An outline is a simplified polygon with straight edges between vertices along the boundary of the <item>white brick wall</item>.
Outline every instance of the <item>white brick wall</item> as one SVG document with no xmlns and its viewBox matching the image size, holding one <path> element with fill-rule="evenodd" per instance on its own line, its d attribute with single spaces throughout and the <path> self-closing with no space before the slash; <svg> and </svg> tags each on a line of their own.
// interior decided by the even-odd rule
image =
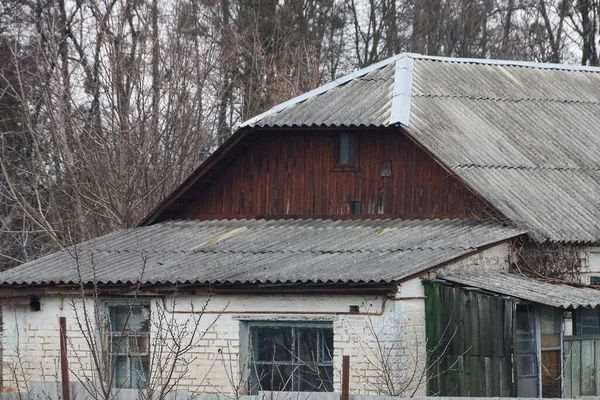
<svg viewBox="0 0 600 400">
<path fill-rule="evenodd" d="M 590 276 L 600 276 L 600 247 L 594 246 L 590 247 L 580 247 L 580 254 L 582 267 L 581 270 L 582 274 L 581 281 L 586 284 L 590 284 Z"/>
<path fill-rule="evenodd" d="M 434 278 L 437 275 L 465 273 L 500 272 L 509 272 L 510 262 L 510 243 L 504 242 L 475 253 L 466 257 L 461 258 L 429 272 L 423 275 L 423 278 L 428 279 Z"/>
<path fill-rule="evenodd" d="M 73 302 L 57 297 L 46 297 L 41 300 L 41 310 L 37 312 L 31 312 L 28 305 L 10 306 L 3 307 L 3 335 L 2 339 L 3 355 L 3 379 L 5 391 L 10 391 L 23 384 L 24 380 L 39 381 L 49 381 L 56 380 L 60 373 L 59 357 L 60 351 L 59 318 L 64 316 L 67 320 L 68 350 L 68 356 L 71 361 L 71 367 L 79 371 L 80 378 L 84 379 L 93 378 L 89 348 L 84 341 L 73 311 Z"/>
<path fill-rule="evenodd" d="M 342 355 L 351 355 L 351 392 L 358 394 L 375 394 L 384 393 L 382 370 L 388 369 L 388 375 L 398 381 L 396 387 L 413 386 L 408 394 L 412 393 L 416 381 L 409 385 L 405 378 L 407 371 L 418 370 L 417 376 L 423 370 L 425 353 L 424 334 L 424 304 L 420 282 L 416 279 L 403 284 L 396 299 L 385 300 L 376 296 L 338 295 L 214 295 L 201 317 L 200 330 L 202 337 L 192 343 L 192 349 L 177 366 L 175 375 L 179 380 L 175 388 L 195 393 L 232 394 L 238 388 L 245 389 L 240 368 L 240 353 L 247 343 L 240 343 L 240 328 L 245 321 L 330 321 L 334 329 L 334 370 L 336 391 L 340 389 Z M 16 371 L 21 384 L 24 377 L 32 382 L 53 381 L 59 376 L 59 336 L 58 317 L 65 316 L 68 324 L 70 366 L 78 377 L 87 380 L 95 380 L 89 349 L 77 324 L 77 319 L 69 300 L 58 297 L 41 297 L 41 312 L 31 312 L 28 306 L 4 307 L 4 334 L 2 341 L 4 352 L 4 379 L 6 390 L 15 390 L 17 383 L 11 371 Z M 185 337 L 205 304 L 206 296 L 178 297 L 174 307 L 175 313 L 159 313 L 163 301 L 152 304 L 153 318 L 159 319 L 161 315 Z M 166 333 L 154 327 L 151 336 L 151 346 L 156 352 L 160 347 L 156 340 Z M 359 305 L 361 314 L 349 314 L 350 305 Z M 173 308 L 172 300 L 166 300 L 167 309 Z M 87 310 L 94 310 L 90 300 Z M 163 360 L 160 365 L 169 365 L 168 360 Z M 425 393 L 423 387 L 416 394 Z M 71 375 L 72 382 L 78 378 Z M 18 352 L 22 359 L 18 363 Z M 90 321 L 95 322 L 91 314 Z"/>
</svg>

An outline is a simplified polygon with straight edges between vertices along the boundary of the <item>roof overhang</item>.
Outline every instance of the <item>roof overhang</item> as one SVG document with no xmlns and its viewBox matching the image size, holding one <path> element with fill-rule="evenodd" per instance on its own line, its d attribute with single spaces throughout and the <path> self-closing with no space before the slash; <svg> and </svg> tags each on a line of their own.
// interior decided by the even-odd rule
<svg viewBox="0 0 600 400">
<path fill-rule="evenodd" d="M 583 285 L 574 286 L 563 283 L 554 283 L 547 281 L 543 281 L 515 274 L 496 273 L 483 275 L 452 275 L 440 276 L 434 281 L 441 283 L 471 289 L 479 289 L 484 291 L 553 307 L 565 309 L 592 308 L 600 306 L 600 291 Z"/>
<path fill-rule="evenodd" d="M 0 281 L 5 288 L 30 287 L 80 288 L 117 286 L 134 290 L 141 284 L 147 289 L 165 287 L 188 288 L 192 287 L 247 288 L 281 288 L 305 290 L 309 287 L 332 288 L 341 287 L 354 288 L 393 285 L 433 268 L 483 250 L 487 247 L 523 235 L 523 231 L 489 221 L 463 220 L 333 220 L 305 219 L 301 220 L 202 220 L 171 221 L 114 232 L 88 241 L 68 250 L 60 251 L 0 273 Z"/>
</svg>

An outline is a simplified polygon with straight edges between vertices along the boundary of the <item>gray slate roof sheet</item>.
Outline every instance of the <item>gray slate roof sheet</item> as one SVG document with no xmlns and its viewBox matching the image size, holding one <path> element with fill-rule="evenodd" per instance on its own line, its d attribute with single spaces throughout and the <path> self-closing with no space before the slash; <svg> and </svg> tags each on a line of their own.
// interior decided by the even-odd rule
<svg viewBox="0 0 600 400">
<path fill-rule="evenodd" d="M 403 126 L 406 132 L 467 184 L 518 226 L 527 228 L 536 239 L 543 241 L 600 243 L 600 113 L 600 68 L 506 61 L 441 58 L 409 54 L 401 54 L 289 101 L 247 122 L 244 126 L 286 127 L 291 126 Z"/>
<path fill-rule="evenodd" d="M 600 242 L 600 123 L 600 71 L 559 70 L 451 62 L 423 61 L 415 64 L 413 80 L 413 93 L 409 133 L 455 173 L 469 186 L 484 197 L 502 213 L 520 226 L 527 227 L 536 239 L 569 242 Z"/>
<path fill-rule="evenodd" d="M 477 275 L 456 275 L 440 276 L 439 279 L 469 287 L 479 288 L 490 292 L 530 301 L 537 303 L 565 309 L 570 309 L 582 307 L 595 307 L 600 305 L 600 291 L 592 288 L 577 287 L 561 284 L 551 283 L 545 282 L 519 275 L 513 274 L 500 274 Z"/>
<path fill-rule="evenodd" d="M 520 235 L 522 231 L 492 223 L 461 220 L 402 221 L 398 220 L 336 221 L 324 220 L 215 220 L 211 221 L 170 221 L 147 226 L 118 231 L 86 242 L 69 251 L 61 251 L 22 265 L 0 274 L 0 285 L 79 283 L 78 272 L 83 283 L 194 283 L 205 284 L 228 283 L 387 283 L 405 278 L 445 262 L 473 252 L 481 247 Z"/>
</svg>

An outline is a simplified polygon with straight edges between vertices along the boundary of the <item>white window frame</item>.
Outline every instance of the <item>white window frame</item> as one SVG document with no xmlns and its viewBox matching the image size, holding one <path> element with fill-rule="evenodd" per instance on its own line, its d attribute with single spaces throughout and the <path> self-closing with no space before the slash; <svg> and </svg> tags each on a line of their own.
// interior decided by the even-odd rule
<svg viewBox="0 0 600 400">
<path fill-rule="evenodd" d="M 116 299 L 102 301 L 105 314 L 105 357 L 107 368 L 107 379 L 110 379 L 111 387 L 117 389 L 144 389 L 148 387 L 150 376 L 150 333 L 151 329 L 150 316 L 151 305 L 149 300 L 139 299 Z M 141 312 L 148 312 L 148 317 L 147 330 L 139 331 L 132 331 L 127 329 L 127 325 L 120 330 L 114 330 L 111 319 L 111 313 L 113 309 L 118 307 L 127 309 L 129 313 L 136 308 L 141 308 Z M 126 359 L 126 364 L 127 376 L 122 384 L 118 384 L 117 375 L 117 366 L 115 363 L 117 358 Z M 134 371 L 138 374 L 136 379 L 132 379 Z M 140 343 L 144 343 L 145 348 L 141 348 Z M 137 362 L 137 366 L 133 364 Z"/>
</svg>

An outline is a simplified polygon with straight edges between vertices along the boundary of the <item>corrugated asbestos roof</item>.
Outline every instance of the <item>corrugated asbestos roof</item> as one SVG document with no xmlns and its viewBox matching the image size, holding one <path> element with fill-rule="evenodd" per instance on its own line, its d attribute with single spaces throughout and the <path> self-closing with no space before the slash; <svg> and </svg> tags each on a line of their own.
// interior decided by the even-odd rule
<svg viewBox="0 0 600 400">
<path fill-rule="evenodd" d="M 431 152 L 474 190 L 483 196 L 503 214 L 521 226 L 527 227 L 537 239 L 571 242 L 600 242 L 600 123 L 600 71 L 558 70 L 509 66 L 429 61 L 415 62 L 409 134 Z"/>
<path fill-rule="evenodd" d="M 305 126 L 387 126 L 400 124 L 413 139 L 424 147 L 475 191 L 517 225 L 527 228 L 534 238 L 543 241 L 600 243 L 600 103 L 600 68 L 507 61 L 441 58 L 409 54 L 401 54 L 366 69 L 356 72 L 278 106 L 246 122 L 243 126 L 276 127 Z"/>
<path fill-rule="evenodd" d="M 462 220 L 401 221 L 397 220 L 336 221 L 326 220 L 216 220 L 212 221 L 172 221 L 115 232 L 89 241 L 77 246 L 77 260 L 70 252 L 62 251 L 22 265 L 0 274 L 0 285 L 76 283 L 81 281 L 103 283 L 197 283 L 201 284 L 232 283 L 381 283 L 399 280 L 458 257 L 471 253 L 481 247 L 514 237 L 524 232 L 496 224 Z"/>
<path fill-rule="evenodd" d="M 489 274 L 485 275 L 451 275 L 438 277 L 439 279 L 468 287 L 477 288 L 504 295 L 554 307 L 569 309 L 569 308 L 590 307 L 592 308 L 600 305 L 600 290 L 589 288 L 577 287 L 561 284 L 548 283 L 519 275 L 511 274 Z"/>
</svg>

